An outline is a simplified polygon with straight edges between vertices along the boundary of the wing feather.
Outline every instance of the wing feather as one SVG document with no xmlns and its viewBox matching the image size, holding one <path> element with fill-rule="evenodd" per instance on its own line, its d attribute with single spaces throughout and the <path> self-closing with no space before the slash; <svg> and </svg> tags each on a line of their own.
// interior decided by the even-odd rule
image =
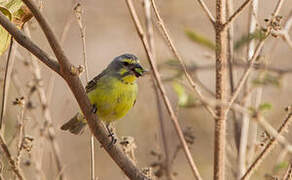
<svg viewBox="0 0 292 180">
<path fill-rule="evenodd" d="M 105 70 L 103 71 L 95 77 L 90 81 L 88 83 L 85 88 L 86 89 L 86 93 L 88 93 L 96 88 L 97 83 L 99 79 L 105 75 L 107 71 Z"/>
</svg>

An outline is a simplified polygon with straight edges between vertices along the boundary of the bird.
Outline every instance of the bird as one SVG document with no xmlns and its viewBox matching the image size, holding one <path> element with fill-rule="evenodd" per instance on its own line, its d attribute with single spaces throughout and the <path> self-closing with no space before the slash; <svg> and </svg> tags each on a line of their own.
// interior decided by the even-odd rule
<svg viewBox="0 0 292 180">
<path fill-rule="evenodd" d="M 147 72 L 140 63 L 139 59 L 135 55 L 126 53 L 114 58 L 110 64 L 99 74 L 89 81 L 85 87 L 87 95 L 92 105 L 92 111 L 97 114 L 98 118 L 105 123 L 110 136 L 114 139 L 113 134 L 109 127 L 111 123 L 124 117 L 135 104 L 138 90 L 137 79 L 143 76 Z M 84 116 L 81 111 L 75 114 L 70 120 L 61 126 L 61 130 L 68 131 L 72 133 L 77 135 L 82 133 L 87 124 L 87 122 Z"/>
</svg>

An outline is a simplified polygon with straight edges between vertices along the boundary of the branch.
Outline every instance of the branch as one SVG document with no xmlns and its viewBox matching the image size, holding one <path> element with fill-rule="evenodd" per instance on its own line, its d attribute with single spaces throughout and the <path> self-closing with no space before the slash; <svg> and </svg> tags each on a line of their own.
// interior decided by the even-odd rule
<svg viewBox="0 0 292 180">
<path fill-rule="evenodd" d="M 198 171 L 197 167 L 192 158 L 190 151 L 186 142 L 182 131 L 177 118 L 166 94 L 166 92 L 161 80 L 160 76 L 152 54 L 151 53 L 147 39 L 144 33 L 143 29 L 139 20 L 137 14 L 133 5 L 132 0 L 126 0 L 127 5 L 129 9 L 130 13 L 135 25 L 135 27 L 140 38 L 142 42 L 148 58 L 149 63 L 153 73 L 153 75 L 157 84 L 162 97 L 173 124 L 174 126 L 180 141 L 183 147 L 184 152 L 189 163 L 192 169 L 192 171 L 196 179 L 200 180 L 202 179 Z"/>
<path fill-rule="evenodd" d="M 60 67 L 59 65 L 54 59 L 50 58 L 48 54 L 41 49 L 25 35 L 22 31 L 17 28 L 1 13 L 0 14 L 0 23 L 14 38 L 18 43 L 29 51 L 31 52 L 45 64 L 54 71 L 59 74 L 60 74 Z"/>
<path fill-rule="evenodd" d="M 201 6 L 203 10 L 206 14 L 213 26 L 214 24 L 215 26 L 215 19 L 211 12 L 203 0 L 197 0 L 200 5 Z"/>
<path fill-rule="evenodd" d="M 252 175 L 262 162 L 267 156 L 274 148 L 277 144 L 277 138 L 272 138 L 270 141 L 256 159 L 250 166 L 246 172 L 241 179 L 242 180 L 250 179 L 248 178 Z M 281 125 L 279 129 L 278 128 L 277 133 L 281 135 L 281 134 L 287 130 L 289 124 L 292 119 L 292 112 L 291 110 L 292 106 L 290 106 L 286 108 L 287 112 L 287 115 L 284 121 Z"/>
<path fill-rule="evenodd" d="M 251 1 L 252 0 L 246 0 L 231 16 L 229 18 L 223 25 L 223 28 L 226 28 L 239 16 Z"/>
<path fill-rule="evenodd" d="M 227 49 L 228 45 L 227 41 L 228 39 L 227 32 L 227 28 L 222 28 L 222 24 L 226 21 L 226 0 L 216 0 L 216 16 L 215 33 L 216 47 L 215 51 L 216 75 L 215 77 L 216 81 L 216 99 L 222 102 L 222 103 L 226 101 L 228 93 L 227 92 L 227 76 L 228 72 L 227 65 Z M 226 151 L 226 125 L 227 119 L 226 108 L 222 105 L 217 105 L 216 108 L 216 112 L 217 118 L 215 119 L 214 134 L 214 172 L 213 176 L 214 180 L 225 180 Z"/>
<path fill-rule="evenodd" d="M 282 179 L 283 180 L 291 180 L 292 176 L 292 163 L 290 160 L 289 165 Z"/>
<path fill-rule="evenodd" d="M 170 153 L 169 149 L 167 136 L 166 131 L 166 126 L 163 114 L 162 103 L 160 99 L 158 86 L 155 81 L 155 77 L 153 75 L 151 76 L 153 83 L 153 87 L 157 106 L 158 116 L 159 125 L 161 136 L 162 144 L 162 148 L 164 153 L 163 170 L 165 171 L 166 177 L 168 180 L 172 180 L 174 179 L 172 173 L 172 165 L 170 161 Z M 150 0 L 144 0 L 144 10 L 145 16 L 146 32 L 146 36 L 149 43 L 149 49 L 154 59 L 156 59 L 155 44 L 154 44 L 153 23 L 151 8 L 151 4 Z"/>
<path fill-rule="evenodd" d="M 51 113 L 49 106 L 48 100 L 46 95 L 44 87 L 40 86 L 38 82 L 37 85 L 37 89 L 38 96 L 41 106 L 41 111 L 44 118 L 44 127 L 47 131 L 47 138 L 51 146 L 53 151 L 53 155 L 55 159 L 58 172 L 61 180 L 66 179 L 64 172 L 63 173 L 64 166 L 61 160 L 60 149 L 59 145 L 55 139 L 56 135 L 55 128 L 53 124 Z M 30 61 L 31 71 L 34 78 L 37 82 L 42 81 L 42 77 L 40 68 L 36 58 L 30 53 L 29 52 L 30 57 Z M 28 28 L 26 26 L 24 30 L 30 39 L 31 37 L 30 32 Z"/>
<path fill-rule="evenodd" d="M 6 94 L 8 91 L 9 90 L 10 78 L 13 66 L 14 65 L 15 53 L 12 53 L 13 49 L 13 38 L 10 38 L 10 44 L 9 48 L 6 62 L 3 86 L 2 98 L 1 105 L 0 123 L 0 129 L 1 129 L 5 112 L 6 110 Z M 11 60 L 11 64 L 10 66 L 10 62 Z"/>
<path fill-rule="evenodd" d="M 25 179 L 21 170 L 17 167 L 16 163 L 13 159 L 6 144 L 1 132 L 0 133 L 0 145 L 5 155 L 8 159 L 10 165 L 13 171 L 17 176 L 19 179 L 20 180 L 25 180 Z"/>
<path fill-rule="evenodd" d="M 143 174 L 141 172 L 123 152 L 119 146 L 107 146 L 112 142 L 108 135 L 102 123 L 98 119 L 95 113 L 91 112 L 92 107 L 80 80 L 79 77 L 71 73 L 72 64 L 70 64 L 67 58 L 58 44 L 54 35 L 46 22 L 34 4 L 29 0 L 22 1 L 26 4 L 35 16 L 40 24 L 42 28 L 46 33 L 48 39 L 50 39 L 50 44 L 53 48 L 57 58 L 60 63 L 61 67 L 54 61 L 51 60 L 46 53 L 45 53 L 38 47 L 34 44 L 21 32 L 0 12 L 0 24 L 14 37 L 16 41 L 29 50 L 32 54 L 36 55 L 39 59 L 56 72 L 65 80 L 73 93 L 88 123 L 90 129 L 98 141 L 102 144 L 104 148 L 116 163 L 130 179 L 141 180 L 145 180 L 149 179 Z"/>
<path fill-rule="evenodd" d="M 82 41 L 83 63 L 85 71 L 85 75 L 86 85 L 89 81 L 88 68 L 87 56 L 86 47 L 86 43 L 85 28 L 83 25 L 83 21 L 82 17 L 83 13 L 83 9 L 79 1 L 75 6 L 74 8 L 74 12 L 78 25 L 79 25 L 80 33 Z M 90 166 L 91 180 L 94 180 L 98 178 L 95 175 L 95 150 L 94 141 L 94 137 L 91 133 L 90 136 Z"/>
<path fill-rule="evenodd" d="M 203 96 L 198 86 L 192 79 L 189 73 L 188 73 L 186 65 L 175 47 L 173 42 L 168 33 L 165 25 L 158 11 L 158 9 L 154 0 L 151 0 L 152 6 L 157 19 L 158 19 L 158 24 L 160 27 L 162 31 L 163 36 L 167 42 L 169 47 L 174 55 L 181 65 L 184 73 L 186 77 L 187 81 L 192 88 L 195 93 L 196 93 L 200 100 L 203 104 L 206 109 L 211 115 L 214 119 L 216 116 L 216 115 L 212 108 L 208 105 L 208 103 Z"/>
<path fill-rule="evenodd" d="M 255 51 L 251 59 L 247 61 L 249 62 L 249 66 L 245 71 L 241 78 L 240 79 L 236 89 L 235 90 L 231 98 L 230 99 L 225 113 L 227 114 L 232 104 L 235 100 L 239 94 L 239 93 L 249 74 L 252 70 L 252 68 L 263 46 L 265 41 L 269 36 L 270 35 L 272 30 L 273 30 L 273 21 L 275 17 L 277 17 L 278 14 L 282 4 L 283 0 L 279 0 L 272 14 L 273 14 L 273 16 L 269 21 L 268 27 L 263 39 L 261 40 L 260 41 L 255 49 Z"/>
</svg>

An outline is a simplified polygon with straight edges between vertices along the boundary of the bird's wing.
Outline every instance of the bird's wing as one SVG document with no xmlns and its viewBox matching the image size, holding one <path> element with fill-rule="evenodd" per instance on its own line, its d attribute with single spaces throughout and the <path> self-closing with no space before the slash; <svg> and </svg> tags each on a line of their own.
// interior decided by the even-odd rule
<svg viewBox="0 0 292 180">
<path fill-rule="evenodd" d="M 88 93 L 96 88 L 97 81 L 106 74 L 106 70 L 103 71 L 95 77 L 90 81 L 88 82 L 85 88 L 86 89 L 86 93 Z"/>
</svg>

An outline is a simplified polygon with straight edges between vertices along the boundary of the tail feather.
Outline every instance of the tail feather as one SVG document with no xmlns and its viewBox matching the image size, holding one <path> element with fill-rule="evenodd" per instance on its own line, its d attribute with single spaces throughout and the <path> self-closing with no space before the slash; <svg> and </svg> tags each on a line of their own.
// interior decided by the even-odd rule
<svg viewBox="0 0 292 180">
<path fill-rule="evenodd" d="M 83 115 L 81 113 L 77 113 L 74 117 L 67 122 L 61 126 L 61 130 L 68 131 L 74 134 L 79 135 L 77 134 L 82 134 L 87 123 L 86 122 L 84 119 Z"/>
</svg>

